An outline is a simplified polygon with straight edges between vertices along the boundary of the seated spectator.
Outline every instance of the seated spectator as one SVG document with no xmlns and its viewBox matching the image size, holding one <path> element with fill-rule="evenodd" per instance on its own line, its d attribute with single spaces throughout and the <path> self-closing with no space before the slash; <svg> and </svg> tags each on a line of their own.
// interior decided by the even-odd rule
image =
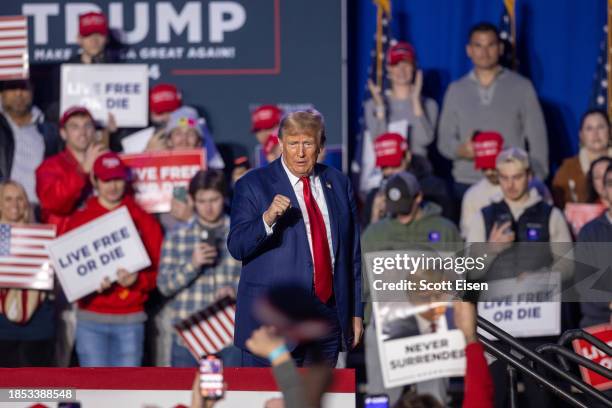
<svg viewBox="0 0 612 408">
<path fill-rule="evenodd" d="M 482 171 L 485 177 L 469 188 L 466 192 L 463 198 L 461 208 L 460 227 L 463 238 L 469 235 L 470 222 L 475 215 L 479 213 L 482 209 L 496 201 L 501 201 L 503 194 L 499 183 L 498 172 L 495 166 L 495 161 L 501 150 L 503 145 L 503 138 L 498 132 L 479 132 L 474 136 L 473 141 L 475 153 L 475 166 Z M 551 195 L 545 184 L 533 175 L 529 184 L 529 189 L 535 189 L 545 202 L 551 205 L 552 201 Z"/>
<path fill-rule="evenodd" d="M 103 146 L 95 142 L 95 128 L 94 121 L 90 113 L 86 108 L 75 106 L 65 111 L 60 121 L 60 134 L 65 144 L 65 149 L 59 153 L 44 160 L 36 170 L 36 191 L 40 202 L 42 221 L 45 223 L 56 224 L 58 236 L 65 232 L 67 223 L 69 218 L 91 193 L 90 174 L 94 162 L 104 150 Z"/>
<path fill-rule="evenodd" d="M 69 223 L 69 229 L 77 228 L 122 206 L 127 208 L 151 260 L 151 266 L 141 271 L 130 273 L 121 267 L 117 271 L 117 281 L 113 283 L 106 277 L 100 284 L 98 292 L 87 296 L 78 301 L 76 340 L 76 347 L 80 365 L 84 367 L 140 366 L 142 362 L 144 339 L 144 323 L 147 317 L 144 311 L 144 304 L 148 298 L 149 292 L 155 288 L 157 269 L 162 238 L 161 228 L 155 219 L 136 204 L 134 200 L 126 191 L 129 175 L 128 170 L 115 153 L 107 152 L 96 159 L 91 176 L 91 182 L 97 195 L 87 200 L 84 207 L 73 216 Z"/>
<path fill-rule="evenodd" d="M 388 133 L 378 136 L 375 141 L 376 165 L 380 169 L 383 177 L 380 187 L 376 187 L 368 193 L 363 211 L 363 224 L 367 225 L 376 222 L 386 215 L 384 187 L 388 179 L 399 172 L 407 171 L 416 177 L 423 191 L 424 200 L 434 203 L 440 206 L 444 215 L 449 217 L 453 206 L 444 181 L 433 175 L 431 164 L 425 157 L 413 153 L 405 139 L 398 133 Z"/>
<path fill-rule="evenodd" d="M 171 298 L 170 303 L 172 323 L 176 323 L 205 308 L 225 296 L 235 296 L 240 274 L 240 263 L 231 257 L 227 249 L 226 242 L 229 229 L 230 218 L 224 212 L 224 201 L 227 195 L 227 190 L 223 172 L 212 170 L 198 172 L 191 181 L 189 187 L 189 200 L 195 210 L 195 215 L 188 223 L 177 228 L 167 234 L 163 244 L 159 274 L 157 278 L 158 288 L 162 294 Z M 175 334 L 172 344 L 171 363 L 174 367 L 195 367 L 198 363 Z M 219 352 L 226 366 L 236 366 L 240 364 L 240 352 L 233 345 Z"/>
<path fill-rule="evenodd" d="M 283 115 L 283 111 L 275 105 L 261 105 L 254 110 L 251 115 L 251 130 L 254 134 L 258 142 L 262 146 L 264 146 L 270 134 L 277 134 L 280 122 Z"/>
<path fill-rule="evenodd" d="M 577 264 L 576 283 L 582 282 L 591 273 L 596 273 L 603 269 L 608 268 L 612 261 L 611 253 L 604 249 L 603 245 L 591 245 L 587 243 L 608 243 L 612 241 L 612 195 L 612 163 L 610 163 L 603 175 L 603 186 L 602 197 L 607 204 L 608 208 L 602 215 L 583 226 L 577 238 L 576 255 Z M 583 328 L 600 324 L 607 324 L 612 322 L 612 302 L 588 302 L 593 299 L 588 293 L 580 293 L 581 297 L 584 301 L 580 303 L 582 314 L 580 325 Z"/>
<path fill-rule="evenodd" d="M 571 243 L 572 239 L 568 226 L 560 210 L 545 202 L 535 189 L 530 189 L 529 185 L 532 175 L 529 159 L 526 152 L 521 149 L 512 147 L 501 151 L 496 160 L 496 166 L 503 198 L 484 208 L 471 219 L 467 239 L 469 243 L 487 242 L 496 244 L 489 247 L 489 257 L 494 254 L 494 259 L 487 269 L 487 278 L 494 279 L 517 278 L 521 275 L 551 269 L 553 262 L 563 281 L 570 280 L 574 265 L 565 266 L 562 262 L 555 262 L 555 254 L 552 249 L 546 249 L 542 246 L 509 245 L 513 243 Z M 508 395 L 505 363 L 497 361 L 490 367 L 495 381 L 496 406 L 501 406 L 507 402 Z M 525 392 L 529 407 L 552 406 L 551 396 L 545 392 L 530 378 L 524 377 Z M 543 343 L 556 341 L 556 337 L 523 337 L 525 345 L 533 349 Z"/>
<path fill-rule="evenodd" d="M 461 202 L 464 192 L 472 185 L 480 180 L 482 176 L 473 166 L 474 152 L 472 138 L 475 131 L 482 130 L 499 132 L 504 137 L 505 145 L 523 148 L 529 147 L 529 154 L 533 162 L 533 172 L 541 180 L 545 180 L 548 174 L 548 141 L 543 114 L 535 91 L 531 82 L 513 71 L 503 68 L 499 62 L 503 47 L 497 27 L 490 23 L 479 23 L 471 28 L 466 51 L 474 66 L 473 70 L 458 80 L 450 84 L 445 95 L 438 131 L 437 147 L 442 155 L 453 162 L 454 193 L 457 203 Z"/>
<path fill-rule="evenodd" d="M 462 241 L 456 226 L 449 220 L 440 215 L 441 211 L 438 205 L 424 201 L 421 186 L 414 175 L 405 171 L 400 172 L 389 179 L 384 188 L 387 205 L 387 211 L 390 216 L 368 226 L 364 232 L 362 239 L 362 253 L 394 249 L 406 249 L 415 244 L 422 243 L 442 244 L 461 243 Z M 366 366 L 368 381 L 368 394 L 387 393 L 393 402 L 401 396 L 402 388 L 398 387 L 390 389 L 385 388 L 382 382 L 381 369 L 376 339 L 375 320 L 370 325 L 371 313 L 371 302 L 366 302 L 365 320 L 366 324 L 365 344 Z M 421 391 L 426 389 L 430 392 L 434 392 L 440 400 L 444 397 L 446 387 L 444 381 L 433 380 L 420 384 Z M 364 285 L 364 290 L 369 293 L 369 285 Z M 364 298 L 368 299 L 367 293 Z"/>
<path fill-rule="evenodd" d="M 58 153 L 60 141 L 56 126 L 45 121 L 42 111 L 32 104 L 33 96 L 32 83 L 28 80 L 2 81 L 2 113 L 0 113 L 0 180 L 10 179 L 19 182 L 25 189 L 32 204 L 37 204 L 35 171 L 44 159 Z"/>
<path fill-rule="evenodd" d="M 0 288 L 0 351 L 0 367 L 27 367 L 54 366 L 54 351 L 55 331 L 53 302 L 49 296 L 49 292 L 30 289 Z M 29 201 L 25 189 L 18 182 L 8 180 L 0 183 L 0 224 L 11 224 L 15 226 L 32 223 L 32 219 Z"/>
<path fill-rule="evenodd" d="M 481 170 L 485 177 L 473 185 L 468 188 L 463 197 L 461 209 L 460 225 L 462 236 L 466 237 L 469 226 L 469 222 L 474 215 L 491 203 L 494 197 L 499 197 L 501 193 L 497 171 L 495 167 L 495 161 L 503 146 L 503 138 L 498 132 L 479 132 L 474 136 L 473 141 L 475 148 L 475 153 L 479 152 L 475 157 L 474 164 L 477 169 Z M 478 146 L 487 147 L 486 150 Z"/>
<path fill-rule="evenodd" d="M 438 117 L 438 106 L 433 99 L 422 96 L 423 74 L 418 68 L 415 50 L 411 44 L 404 42 L 399 42 L 389 48 L 386 58 L 388 77 L 390 81 L 391 89 L 389 93 L 385 95 L 371 80 L 368 84 L 372 97 L 364 105 L 367 137 L 364 141 L 364 156 L 360 191 L 367 191 L 378 186 L 381 178 L 380 170 L 374 167 L 374 138 L 378 135 L 389 132 L 399 133 L 409 144 L 414 154 L 427 157 L 427 146 L 433 142 L 435 127 Z"/>
<path fill-rule="evenodd" d="M 607 169 L 612 163 L 612 157 L 604 156 L 592 162 L 589 170 L 587 174 L 587 203 L 602 203 L 608 205 L 610 204 L 605 190 L 604 179 L 604 175 Z"/>
<path fill-rule="evenodd" d="M 580 129 L 580 149 L 577 155 L 564 160 L 554 177 L 552 184 L 553 194 L 556 206 L 563 209 L 566 202 L 583 203 L 588 201 L 587 174 L 591 165 L 594 161 L 603 156 L 612 157 L 612 151 L 610 147 L 611 129 L 609 119 L 606 112 L 595 109 L 586 112 L 582 117 Z"/>
</svg>

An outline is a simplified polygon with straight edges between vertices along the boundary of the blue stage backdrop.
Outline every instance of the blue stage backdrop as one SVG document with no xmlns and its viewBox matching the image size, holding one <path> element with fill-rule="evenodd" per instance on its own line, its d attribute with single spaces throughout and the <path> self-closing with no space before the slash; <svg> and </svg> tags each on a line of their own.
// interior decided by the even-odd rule
<svg viewBox="0 0 612 408">
<path fill-rule="evenodd" d="M 589 106 L 600 43 L 604 37 L 603 27 L 606 21 L 606 0 L 516 0 L 519 71 L 532 80 L 537 91 L 546 117 L 551 153 L 551 161 L 555 167 L 565 157 L 575 154 L 578 146 L 578 129 L 580 116 Z M 502 11 L 502 0 L 392 0 L 392 29 L 395 37 L 413 43 L 417 51 L 418 63 L 425 72 L 425 93 L 441 102 L 448 83 L 462 76 L 472 67 L 465 53 L 465 46 L 470 26 L 480 21 L 489 21 L 498 26 Z M 351 71 L 349 94 L 351 118 L 350 135 L 359 131 L 358 121 L 373 41 L 376 9 L 371 0 L 359 0 L 351 3 L 355 6 L 349 13 L 351 17 L 349 51 Z"/>
<path fill-rule="evenodd" d="M 347 117 L 346 98 L 346 72 L 344 26 L 344 0 L 319 0 L 297 1 L 273 0 L 142 1 L 132 2 L 105 0 L 76 1 L 64 0 L 9 0 L 0 2 L 0 15 L 28 15 L 29 21 L 30 60 L 33 76 L 37 83 L 36 103 L 48 102 L 55 97 L 50 90 L 59 88 L 55 83 L 58 65 L 76 52 L 76 38 L 78 31 L 78 15 L 93 10 L 100 10 L 107 15 L 114 39 L 114 48 L 122 61 L 149 65 L 150 85 L 162 82 L 173 82 L 182 90 L 185 103 L 195 106 L 205 113 L 216 142 L 233 145 L 244 145 L 251 152 L 257 141 L 250 133 L 250 110 L 263 103 L 273 103 L 293 107 L 314 105 L 326 116 L 329 144 L 340 145 L 346 140 Z"/>
</svg>

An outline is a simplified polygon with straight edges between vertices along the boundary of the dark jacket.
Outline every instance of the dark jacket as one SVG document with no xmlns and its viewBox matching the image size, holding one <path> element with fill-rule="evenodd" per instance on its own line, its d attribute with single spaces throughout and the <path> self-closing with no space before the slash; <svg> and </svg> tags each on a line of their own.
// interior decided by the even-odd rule
<svg viewBox="0 0 612 408">
<path fill-rule="evenodd" d="M 0 113 L 0 180 L 4 180 L 10 178 L 11 168 L 12 170 L 15 148 L 15 142 L 12 129 L 4 113 Z M 44 158 L 50 157 L 60 151 L 60 139 L 57 127 L 49 122 L 41 121 L 37 124 L 38 132 L 43 136 L 45 147 Z"/>
<path fill-rule="evenodd" d="M 610 280 L 606 278 L 606 274 L 601 275 L 596 281 L 585 286 L 580 284 L 595 274 L 599 274 L 607 269 L 612 263 L 612 253 L 606 249 L 612 239 L 612 224 L 605 213 L 599 217 L 586 224 L 580 231 L 577 241 L 575 253 L 577 262 L 575 280 L 582 301 L 580 305 L 583 315 L 580 324 L 582 328 L 610 322 L 611 312 L 608 302 L 589 302 L 586 300 L 603 300 L 610 290 Z M 608 277 L 611 271 L 607 270 Z M 604 283 L 608 282 L 607 288 Z"/>
<path fill-rule="evenodd" d="M 243 262 L 238 290 L 234 341 L 237 346 L 245 350 L 245 342 L 260 325 L 254 310 L 255 300 L 276 285 L 286 283 L 312 290 L 314 266 L 306 232 L 306 228 L 297 197 L 279 158 L 267 166 L 253 170 L 242 177 L 236 184 L 232 206 L 230 231 L 227 242 L 230 255 Z M 361 301 L 361 260 L 360 237 L 355 200 L 350 182 L 347 177 L 333 167 L 317 164 L 314 170 L 320 179 L 329 213 L 334 258 L 333 289 L 339 321 L 346 343 L 350 344 L 352 332 L 352 317 L 363 317 L 363 305 Z M 290 198 L 292 207 L 276 222 L 271 235 L 267 235 L 262 216 L 277 193 Z"/>
</svg>

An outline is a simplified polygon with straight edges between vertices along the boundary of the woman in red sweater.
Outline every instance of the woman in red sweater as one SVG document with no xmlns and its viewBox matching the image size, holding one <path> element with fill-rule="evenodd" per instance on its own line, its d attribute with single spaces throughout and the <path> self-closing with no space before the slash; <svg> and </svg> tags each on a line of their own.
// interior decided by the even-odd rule
<svg viewBox="0 0 612 408">
<path fill-rule="evenodd" d="M 84 207 L 69 220 L 68 229 L 74 229 L 122 206 L 127 208 L 138 231 L 152 263 L 148 268 L 132 274 L 121 268 L 117 269 L 117 281 L 111 284 L 108 278 L 101 282 L 98 292 L 79 300 L 77 316 L 76 347 L 80 365 L 86 367 L 123 366 L 140 366 L 143 354 L 145 313 L 144 305 L 149 293 L 155 287 L 157 270 L 162 239 L 161 229 L 157 221 L 136 204 L 132 197 L 126 193 L 128 174 L 127 169 L 115 153 L 109 152 L 99 156 L 93 165 L 92 184 L 98 194 L 86 202 Z"/>
</svg>

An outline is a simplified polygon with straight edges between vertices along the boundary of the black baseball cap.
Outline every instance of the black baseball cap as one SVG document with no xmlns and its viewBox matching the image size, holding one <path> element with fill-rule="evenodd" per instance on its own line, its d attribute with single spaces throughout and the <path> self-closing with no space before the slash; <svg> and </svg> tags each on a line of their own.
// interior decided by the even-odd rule
<svg viewBox="0 0 612 408">
<path fill-rule="evenodd" d="M 402 214 L 409 214 L 412 210 L 415 198 L 421 191 L 421 187 L 418 181 L 414 175 L 406 171 L 403 171 L 392 176 L 387 183 L 385 187 L 386 204 L 386 208 L 389 213 L 393 215 Z"/>
</svg>

